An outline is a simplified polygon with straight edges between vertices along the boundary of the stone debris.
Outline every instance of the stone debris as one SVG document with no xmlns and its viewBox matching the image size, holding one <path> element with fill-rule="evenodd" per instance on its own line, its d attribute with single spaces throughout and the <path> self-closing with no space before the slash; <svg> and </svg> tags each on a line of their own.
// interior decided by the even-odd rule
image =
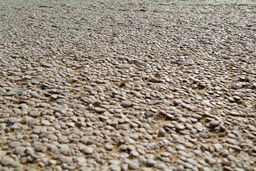
<svg viewBox="0 0 256 171">
<path fill-rule="evenodd" d="M 180 171 L 186 170 L 201 171 L 223 170 L 228 171 L 251 171 L 256 169 L 255 143 L 256 139 L 256 53 L 255 49 L 256 31 L 256 2 L 252 0 L 235 1 L 196 0 L 176 1 L 154 0 L 144 1 L 114 0 L 63 0 L 59 1 L 45 0 L 0 0 L 0 9 L 1 32 L 0 41 L 0 170 L 42 170 L 121 171 L 136 170 L 149 171 L 153 170 Z"/>
</svg>

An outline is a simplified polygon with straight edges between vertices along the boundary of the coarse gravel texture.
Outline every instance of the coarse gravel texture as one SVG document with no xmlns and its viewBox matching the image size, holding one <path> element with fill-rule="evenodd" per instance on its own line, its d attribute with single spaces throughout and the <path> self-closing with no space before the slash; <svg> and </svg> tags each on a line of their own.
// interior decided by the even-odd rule
<svg viewBox="0 0 256 171">
<path fill-rule="evenodd" d="M 155 170 L 178 171 L 188 170 L 197 171 L 256 171 L 256 1 L 212 1 L 139 0 L 0 0 L 0 170 L 30 171 L 39 170 L 124 171 L 133 170 L 146 171 Z"/>
</svg>

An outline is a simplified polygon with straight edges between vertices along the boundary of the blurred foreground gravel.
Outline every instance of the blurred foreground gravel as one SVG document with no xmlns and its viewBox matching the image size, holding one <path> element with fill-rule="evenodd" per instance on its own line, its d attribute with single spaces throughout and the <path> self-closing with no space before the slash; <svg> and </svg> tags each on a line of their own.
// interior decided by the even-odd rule
<svg viewBox="0 0 256 171">
<path fill-rule="evenodd" d="M 0 0 L 0 170 L 35 171 L 41 170 L 122 171 L 134 170 L 147 171 L 155 170 L 178 171 L 188 170 L 197 171 L 256 171 L 256 165 L 256 1 L 213 1 L 128 0 Z"/>
</svg>

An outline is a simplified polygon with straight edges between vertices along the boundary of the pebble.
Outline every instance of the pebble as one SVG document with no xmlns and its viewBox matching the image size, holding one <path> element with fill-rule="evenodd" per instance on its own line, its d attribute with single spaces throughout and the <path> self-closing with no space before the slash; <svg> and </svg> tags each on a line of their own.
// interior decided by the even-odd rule
<svg viewBox="0 0 256 171">
<path fill-rule="evenodd" d="M 97 107 L 94 108 L 94 109 L 96 113 L 103 113 L 107 110 L 105 108 Z"/>
<path fill-rule="evenodd" d="M 16 161 L 12 158 L 7 156 L 3 156 L 0 161 L 0 162 L 3 166 L 14 167 L 19 167 L 20 165 L 21 164 L 17 161 Z"/>
<path fill-rule="evenodd" d="M 130 153 L 132 157 L 138 157 L 140 155 L 136 150 L 132 150 Z"/>
<path fill-rule="evenodd" d="M 113 149 L 113 145 L 111 144 L 106 144 L 105 147 L 106 150 L 112 150 Z"/>
<path fill-rule="evenodd" d="M 147 103 L 150 105 L 154 105 L 158 104 L 162 102 L 161 100 L 151 100 Z"/>
<path fill-rule="evenodd" d="M 30 111 L 28 115 L 32 117 L 38 117 L 42 114 L 38 111 Z"/>
<path fill-rule="evenodd" d="M 121 167 L 119 165 L 115 164 L 111 164 L 110 166 L 110 170 L 113 171 L 121 171 Z"/>
<path fill-rule="evenodd" d="M 59 160 L 63 163 L 67 164 L 71 164 L 73 161 L 73 157 L 72 157 L 63 156 L 59 157 Z"/>
<path fill-rule="evenodd" d="M 47 126 L 51 125 L 51 123 L 47 120 L 43 120 L 41 121 L 42 125 Z"/>
<path fill-rule="evenodd" d="M 167 170 L 167 166 L 164 164 L 160 163 L 158 164 L 157 164 L 156 168 L 163 171 Z"/>
<path fill-rule="evenodd" d="M 140 168 L 139 162 L 138 164 L 136 161 L 132 161 L 134 162 L 129 162 L 128 164 L 128 168 L 132 170 L 136 170 Z"/>
<path fill-rule="evenodd" d="M 210 128 L 211 127 L 215 127 L 219 125 L 219 122 L 215 120 L 211 120 L 209 123 Z"/>
<path fill-rule="evenodd" d="M 126 107 L 132 107 L 133 106 L 132 102 L 128 101 L 122 101 L 121 104 L 121 106 Z"/>
<path fill-rule="evenodd" d="M 177 123 L 175 126 L 176 129 L 179 130 L 184 130 L 185 128 L 186 127 L 182 124 Z"/>
<path fill-rule="evenodd" d="M 21 145 L 21 143 L 17 141 L 14 141 L 9 143 L 9 147 L 13 148 L 17 147 Z"/>
<path fill-rule="evenodd" d="M 74 162 L 75 161 L 78 163 L 79 167 L 83 167 L 87 166 L 86 159 L 85 157 L 81 156 L 74 158 Z"/>
<path fill-rule="evenodd" d="M 146 164 L 145 162 L 146 166 L 150 167 L 154 167 L 157 163 L 156 161 L 152 159 L 148 159 L 147 161 L 146 159 Z"/>
<path fill-rule="evenodd" d="M 68 109 L 69 108 L 65 105 L 61 106 L 59 106 L 53 107 L 53 109 L 55 112 L 66 113 Z"/>
<path fill-rule="evenodd" d="M 85 146 L 84 145 L 82 149 L 81 147 L 82 152 L 87 155 L 90 155 L 94 153 L 94 149 L 91 147 Z"/>
</svg>

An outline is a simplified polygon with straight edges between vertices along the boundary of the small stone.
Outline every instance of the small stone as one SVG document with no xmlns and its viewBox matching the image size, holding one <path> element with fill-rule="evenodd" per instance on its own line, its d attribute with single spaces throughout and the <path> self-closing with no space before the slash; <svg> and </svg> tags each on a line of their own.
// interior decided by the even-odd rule
<svg viewBox="0 0 256 171">
<path fill-rule="evenodd" d="M 176 129 L 179 130 L 184 130 L 185 128 L 186 127 L 182 124 L 177 123 L 175 126 Z"/>
<path fill-rule="evenodd" d="M 220 144 L 214 144 L 214 147 L 217 152 L 218 152 L 224 147 Z"/>
<path fill-rule="evenodd" d="M 99 113 L 103 113 L 107 110 L 105 108 L 97 107 L 95 107 L 94 111 L 95 109 L 95 112 Z"/>
<path fill-rule="evenodd" d="M 119 165 L 115 164 L 111 164 L 110 166 L 110 170 L 113 171 L 121 171 L 121 167 Z"/>
<path fill-rule="evenodd" d="M 47 120 L 43 120 L 41 121 L 42 125 L 47 126 L 51 125 L 51 123 Z"/>
<path fill-rule="evenodd" d="M 219 124 L 219 122 L 215 120 L 211 120 L 209 123 L 209 126 L 212 127 L 217 127 Z"/>
<path fill-rule="evenodd" d="M 12 158 L 7 156 L 5 156 L 1 158 L 0 162 L 3 166 L 14 167 L 19 167 L 20 165 L 20 163 L 16 161 Z"/>
<path fill-rule="evenodd" d="M 117 67 L 120 69 L 128 69 L 132 66 L 129 64 L 119 64 Z"/>
<path fill-rule="evenodd" d="M 59 136 L 58 138 L 58 142 L 63 143 L 69 143 L 69 141 L 68 137 L 64 136 Z"/>
<path fill-rule="evenodd" d="M 194 64 L 195 63 L 191 60 L 187 59 L 182 59 L 184 60 L 181 60 L 182 65 L 186 66 L 190 66 Z"/>
<path fill-rule="evenodd" d="M 83 153 L 88 155 L 93 154 L 94 150 L 93 148 L 87 146 L 83 146 L 83 148 L 81 149 Z"/>
<path fill-rule="evenodd" d="M 37 144 L 39 145 L 35 145 L 34 148 L 36 152 L 46 152 L 47 151 L 47 147 L 43 145 Z"/>
<path fill-rule="evenodd" d="M 75 125 L 75 123 L 73 122 L 67 122 L 67 124 L 66 125 L 70 127 L 74 127 Z"/>
<path fill-rule="evenodd" d="M 150 159 L 146 160 L 146 163 L 145 163 L 147 167 L 153 167 L 158 163 L 156 161 L 152 159 Z"/>
<path fill-rule="evenodd" d="M 105 147 L 106 150 L 112 150 L 113 149 L 113 145 L 111 144 L 106 144 Z"/>
<path fill-rule="evenodd" d="M 125 107 L 129 107 L 133 106 L 132 102 L 125 100 L 127 101 L 123 101 L 121 102 L 121 106 Z"/>
<path fill-rule="evenodd" d="M 17 154 L 21 156 L 25 155 L 25 152 L 26 148 L 21 146 L 17 146 L 14 150 L 14 154 Z"/>
<path fill-rule="evenodd" d="M 61 106 L 53 107 L 53 109 L 55 112 L 66 113 L 66 112 L 68 109 L 69 108 L 65 105 Z"/>
<path fill-rule="evenodd" d="M 76 161 L 79 166 L 82 167 L 86 166 L 87 165 L 86 160 L 86 158 L 82 156 L 78 157 L 73 160 Z"/>
<path fill-rule="evenodd" d="M 63 163 L 69 164 L 73 162 L 73 158 L 72 157 L 62 156 L 58 159 Z"/>
<path fill-rule="evenodd" d="M 150 105 L 154 105 L 158 104 L 162 102 L 161 100 L 151 100 L 147 103 Z"/>
<path fill-rule="evenodd" d="M 135 160 L 134 162 L 129 162 L 128 164 L 128 168 L 132 170 L 134 170 L 139 169 L 140 165 L 139 167 L 139 162 L 138 164 Z"/>
<path fill-rule="evenodd" d="M 42 114 L 38 111 L 30 111 L 28 114 L 29 116 L 34 117 L 38 117 Z"/>
<path fill-rule="evenodd" d="M 19 123 L 21 120 L 21 118 L 15 117 L 10 117 L 12 118 L 8 118 L 8 122 L 11 123 Z"/>
<path fill-rule="evenodd" d="M 237 145 L 240 143 L 236 140 L 231 138 L 226 138 L 226 140 L 225 141 L 230 144 Z"/>
<path fill-rule="evenodd" d="M 132 157 L 138 157 L 140 155 L 136 150 L 132 150 L 130 153 Z"/>
<path fill-rule="evenodd" d="M 9 145 L 9 147 L 13 148 L 17 147 L 21 145 L 21 143 L 17 141 L 13 141 L 15 142 L 10 142 Z"/>
<path fill-rule="evenodd" d="M 161 164 L 157 164 L 156 168 L 157 166 L 157 169 L 165 171 L 167 168 L 168 167 L 164 164 L 160 163 Z"/>
<path fill-rule="evenodd" d="M 41 66 L 49 68 L 52 68 L 53 66 L 53 65 L 47 62 L 42 61 L 41 63 L 40 61 Z"/>
</svg>

